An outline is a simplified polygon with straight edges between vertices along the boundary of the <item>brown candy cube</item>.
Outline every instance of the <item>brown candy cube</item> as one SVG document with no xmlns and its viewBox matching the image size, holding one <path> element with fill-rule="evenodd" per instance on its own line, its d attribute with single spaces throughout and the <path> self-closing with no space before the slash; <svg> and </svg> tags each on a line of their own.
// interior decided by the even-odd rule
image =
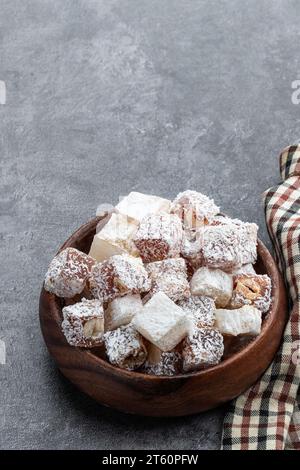
<svg viewBox="0 0 300 470">
<path fill-rule="evenodd" d="M 230 307 L 236 309 L 246 305 L 252 305 L 254 306 L 263 313 L 265 313 L 269 310 L 271 302 L 271 279 L 266 275 L 246 274 L 235 275 L 233 279 L 233 292 Z"/>
<path fill-rule="evenodd" d="M 257 226 L 254 224 L 233 222 L 222 225 L 216 225 L 204 227 L 201 231 L 200 236 L 202 247 L 203 264 L 208 267 L 226 270 L 232 270 L 245 264 L 250 263 L 252 264 L 256 262 L 257 251 L 256 247 L 257 243 Z"/>
<path fill-rule="evenodd" d="M 73 346 L 87 347 L 88 348 L 98 346 L 103 343 L 104 321 L 104 315 L 102 302 L 98 300 L 90 300 L 82 299 L 82 301 L 75 304 L 64 307 L 62 311 L 63 315 L 62 330 L 69 344 Z"/>
<path fill-rule="evenodd" d="M 147 297 L 151 296 L 155 293 L 161 291 L 165 293 L 169 298 L 175 302 L 190 296 L 190 289 L 187 277 L 187 272 L 185 260 L 182 258 L 173 258 L 146 264 L 146 269 L 152 284 L 151 291 Z"/>
<path fill-rule="evenodd" d="M 74 248 L 68 247 L 55 256 L 50 265 L 46 274 L 44 286 L 46 290 L 60 297 L 70 298 L 82 292 L 85 286 L 88 277 L 93 267 L 96 263 L 94 259 Z"/>
<path fill-rule="evenodd" d="M 104 302 L 110 301 L 117 297 L 127 294 L 136 294 L 149 291 L 151 285 L 146 271 L 140 258 L 136 258 L 129 255 L 114 255 L 109 259 L 94 266 L 88 281 L 88 284 L 91 295 L 95 298 L 101 299 Z"/>
<path fill-rule="evenodd" d="M 147 356 L 147 352 L 142 336 L 130 325 L 126 325 L 104 334 L 104 338 L 106 353 L 111 364 L 127 370 L 133 370 L 139 368 L 145 361 Z"/>
<path fill-rule="evenodd" d="M 214 328 L 202 327 L 193 330 L 193 333 L 186 338 L 183 343 L 182 355 L 183 359 L 183 370 L 186 372 L 203 369 L 218 364 L 222 357 L 224 350 L 223 338 L 220 332 Z"/>
<path fill-rule="evenodd" d="M 134 242 L 140 253 L 140 255 L 145 263 L 148 263 L 174 257 L 178 257 L 180 253 L 183 235 L 181 222 L 177 215 L 164 213 L 154 214 L 149 215 L 142 220 L 138 229 L 134 237 Z"/>
<path fill-rule="evenodd" d="M 172 376 L 181 372 L 181 354 L 175 349 L 171 351 L 165 352 L 162 351 L 151 343 L 148 343 L 148 356 L 146 361 L 143 367 L 144 372 L 150 375 L 160 375 Z"/>
<path fill-rule="evenodd" d="M 215 320 L 215 303 L 213 299 L 205 296 L 191 296 L 186 299 L 179 301 L 178 304 L 184 311 L 191 320 L 192 326 L 197 327 L 213 327 Z"/>
</svg>

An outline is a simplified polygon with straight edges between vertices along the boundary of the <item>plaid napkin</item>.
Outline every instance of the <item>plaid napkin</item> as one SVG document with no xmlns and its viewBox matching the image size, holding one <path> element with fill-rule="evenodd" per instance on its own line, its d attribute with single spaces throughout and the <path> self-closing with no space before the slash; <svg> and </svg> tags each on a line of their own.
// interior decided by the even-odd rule
<svg viewBox="0 0 300 470">
<path fill-rule="evenodd" d="M 287 147 L 280 155 L 280 169 L 283 182 L 277 186 L 273 187 L 266 191 L 264 195 L 266 224 L 275 250 L 276 260 L 284 276 L 290 299 L 290 316 L 284 332 L 282 343 L 272 363 L 259 381 L 243 394 L 233 401 L 225 417 L 223 428 L 222 450 L 254 450 L 267 449 L 278 450 L 289 449 L 300 450 L 300 407 L 296 400 L 300 382 L 300 207 L 300 145 Z"/>
</svg>

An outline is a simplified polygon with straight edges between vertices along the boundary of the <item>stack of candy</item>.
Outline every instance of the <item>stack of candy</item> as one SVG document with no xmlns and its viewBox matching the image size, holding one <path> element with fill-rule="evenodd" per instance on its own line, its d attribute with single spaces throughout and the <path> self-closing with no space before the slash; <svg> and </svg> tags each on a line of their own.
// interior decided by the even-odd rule
<svg viewBox="0 0 300 470">
<path fill-rule="evenodd" d="M 179 194 L 172 202 L 160 197 L 132 192 L 116 206 L 107 223 L 95 235 L 88 255 L 73 248 L 66 248 L 53 259 L 46 275 L 44 287 L 49 293 L 68 300 L 62 310 L 62 330 L 68 343 L 72 346 L 84 348 L 104 347 L 107 360 L 114 366 L 147 374 L 169 376 L 200 370 L 217 365 L 224 356 L 224 344 L 229 337 L 231 342 L 236 339 L 253 338 L 260 334 L 263 317 L 268 313 L 271 303 L 271 279 L 266 275 L 256 274 L 254 267 L 257 256 L 257 225 L 220 215 L 219 210 L 212 199 L 198 192 L 189 190 Z"/>
</svg>

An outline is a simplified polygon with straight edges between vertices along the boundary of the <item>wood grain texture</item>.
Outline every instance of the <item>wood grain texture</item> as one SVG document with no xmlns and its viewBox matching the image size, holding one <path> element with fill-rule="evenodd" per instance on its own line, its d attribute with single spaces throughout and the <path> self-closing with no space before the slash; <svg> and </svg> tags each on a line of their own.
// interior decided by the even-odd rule
<svg viewBox="0 0 300 470">
<path fill-rule="evenodd" d="M 263 243 L 258 241 L 258 261 L 256 267 L 257 272 L 268 274 L 272 280 L 272 294 L 273 300 L 271 309 L 264 321 L 261 334 L 240 350 L 236 348 L 230 351 L 219 365 L 203 371 L 169 377 L 160 377 L 150 376 L 137 372 L 131 372 L 114 367 L 105 360 L 102 349 L 87 350 L 69 346 L 61 330 L 63 300 L 47 292 L 42 288 L 40 299 L 40 323 L 45 342 L 49 351 L 63 374 L 82 391 L 104 405 L 113 407 L 124 412 L 152 416 L 176 416 L 187 415 L 210 409 L 230 400 L 242 393 L 260 377 L 272 360 L 280 342 L 287 316 L 287 305 L 284 285 L 277 267 L 271 255 Z M 88 252 L 98 223 L 101 219 L 95 218 L 78 229 L 64 244 L 60 250 L 68 246 L 74 247 L 84 252 Z M 108 219 L 107 217 L 102 219 L 103 225 Z"/>
</svg>

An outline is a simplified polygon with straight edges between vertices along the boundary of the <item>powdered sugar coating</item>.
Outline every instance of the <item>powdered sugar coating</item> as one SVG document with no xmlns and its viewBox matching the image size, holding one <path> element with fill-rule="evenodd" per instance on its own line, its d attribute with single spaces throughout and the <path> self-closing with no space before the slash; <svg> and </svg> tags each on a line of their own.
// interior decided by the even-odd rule
<svg viewBox="0 0 300 470">
<path fill-rule="evenodd" d="M 175 302 L 190 296 L 190 289 L 187 277 L 187 272 L 185 260 L 182 258 L 173 258 L 146 264 L 148 265 L 145 266 L 152 283 L 151 290 L 149 295 L 151 296 L 155 293 L 160 291 L 164 292 L 167 296 Z"/>
<path fill-rule="evenodd" d="M 104 334 L 104 341 L 107 355 L 110 363 L 124 369 L 131 370 L 139 368 L 145 361 L 147 356 L 147 352 L 142 337 L 131 325 L 126 325 Z"/>
<path fill-rule="evenodd" d="M 254 306 L 263 313 L 265 313 L 269 310 L 271 302 L 271 280 L 268 275 L 260 275 L 242 274 L 240 275 L 234 276 L 233 281 L 234 288 L 230 305 L 231 308 L 239 308 L 245 305 L 252 305 Z"/>
<path fill-rule="evenodd" d="M 178 215 L 186 228 L 195 228 L 202 225 L 210 223 L 219 211 L 219 207 L 217 207 L 212 199 L 205 195 L 199 192 L 190 190 L 186 190 L 186 191 L 179 193 L 171 204 L 171 212 Z"/>
<path fill-rule="evenodd" d="M 219 363 L 224 352 L 223 336 L 217 330 L 213 328 L 202 327 L 193 330 L 193 333 L 191 334 L 184 340 L 182 353 L 183 361 L 183 370 L 186 372 L 210 367 Z"/>
<path fill-rule="evenodd" d="M 204 225 L 195 230 L 185 230 L 183 236 L 183 241 L 181 251 L 182 256 L 187 259 L 195 270 L 202 266 L 207 266 L 230 271 L 238 269 L 243 265 L 250 265 L 256 261 L 257 251 L 257 225 L 243 222 L 238 219 L 231 219 L 227 217 L 220 216 L 216 216 L 210 225 Z"/>
<path fill-rule="evenodd" d="M 216 317 L 215 327 L 219 330 L 221 334 L 228 336 L 240 336 L 238 335 L 256 336 L 261 333 L 262 313 L 257 308 L 251 305 L 244 305 L 243 307 L 236 309 L 217 309 L 215 313 Z"/>
<path fill-rule="evenodd" d="M 134 219 L 139 222 L 145 217 L 150 214 L 154 214 L 162 212 L 169 212 L 170 208 L 170 201 L 161 197 L 153 195 L 145 194 L 138 192 L 131 192 L 119 202 L 115 208 L 117 211 Z"/>
<path fill-rule="evenodd" d="M 202 231 L 202 246 L 203 264 L 212 268 L 229 269 L 239 265 L 239 258 L 240 250 L 238 233 L 235 226 L 212 226 Z"/>
<path fill-rule="evenodd" d="M 233 281 L 231 275 L 219 269 L 209 268 L 204 266 L 196 270 L 190 282 L 190 286 L 192 295 L 198 296 L 202 296 L 211 297 L 215 302 L 217 307 L 225 307 L 229 302 L 232 296 Z"/>
<path fill-rule="evenodd" d="M 92 300 L 82 299 L 81 301 L 75 304 L 67 306 L 62 309 L 63 316 L 62 329 L 65 336 L 69 344 L 73 346 L 77 346 L 89 348 L 92 347 L 97 346 L 103 343 L 104 319 L 104 315 L 102 302 L 98 300 Z M 89 328 L 91 334 L 87 334 L 86 328 L 87 322 L 90 322 L 88 330 Z"/>
<path fill-rule="evenodd" d="M 141 311 L 136 314 L 132 321 L 133 326 L 150 342 L 163 351 L 170 351 L 174 349 L 187 334 L 189 330 L 190 324 L 183 310 L 170 299 L 165 293 L 160 291 L 153 295 L 149 301 L 145 305 Z"/>
<path fill-rule="evenodd" d="M 181 356 L 179 352 L 173 351 L 171 352 L 162 352 L 160 358 L 159 362 L 155 363 L 156 364 L 146 361 L 143 368 L 143 371 L 150 375 L 165 376 L 172 376 L 178 374 L 180 371 L 181 360 Z"/>
<path fill-rule="evenodd" d="M 138 229 L 134 237 L 134 242 L 140 253 L 140 255 L 145 263 L 163 260 L 164 259 L 179 256 L 181 248 L 183 232 L 181 222 L 177 215 L 165 213 L 161 213 L 157 214 L 151 214 L 147 216 L 142 220 Z"/>
<path fill-rule="evenodd" d="M 192 322 L 192 326 L 201 327 L 207 326 L 208 327 L 213 327 L 215 320 L 215 316 L 214 312 L 216 307 L 213 299 L 205 296 L 190 296 L 189 298 L 179 301 L 178 304 L 184 311 Z"/>
<path fill-rule="evenodd" d="M 95 260 L 87 255 L 72 247 L 68 247 L 55 256 L 50 265 L 46 274 L 44 286 L 47 291 L 53 293 L 59 297 L 71 298 L 83 291 L 87 278 L 90 273 L 92 268 L 95 264 Z"/>
<path fill-rule="evenodd" d="M 116 213 L 112 213 L 107 223 L 103 227 L 103 220 L 102 223 L 102 229 L 95 234 L 92 244 L 90 248 L 89 255 L 99 262 L 103 262 L 105 260 L 116 254 L 129 254 L 133 256 L 138 256 L 138 252 L 132 240 L 132 237 L 138 226 L 137 222 L 122 214 Z"/>
<path fill-rule="evenodd" d="M 237 218 L 232 218 L 228 216 L 221 214 L 217 214 L 213 219 L 210 224 L 211 226 L 218 225 L 232 225 L 232 224 L 236 225 L 241 226 L 248 223 L 249 222 L 244 222 L 241 220 Z"/>
<path fill-rule="evenodd" d="M 217 215 L 212 221 L 211 225 L 230 226 L 235 225 L 238 229 L 239 237 L 242 248 L 241 253 L 241 263 L 243 263 L 238 265 L 239 268 L 242 265 L 254 264 L 256 260 L 257 256 L 257 238 L 258 226 L 254 223 L 244 222 L 239 219 L 227 217 L 228 216 Z"/>
<path fill-rule="evenodd" d="M 110 302 L 105 312 L 105 330 L 107 331 L 115 329 L 119 327 L 130 323 L 134 316 L 143 306 L 141 298 L 139 294 L 133 295 L 129 294 L 121 297 L 118 297 Z"/>
<path fill-rule="evenodd" d="M 249 264 L 254 264 L 257 259 L 257 238 L 258 226 L 254 223 L 243 223 L 239 224 L 240 234 L 240 245 L 242 248 L 240 258 L 241 265 Z"/>
<path fill-rule="evenodd" d="M 202 247 L 203 264 L 213 268 L 220 268 L 226 270 L 233 269 L 248 263 L 255 264 L 257 253 L 257 228 L 256 224 L 244 223 L 237 224 L 235 223 L 227 223 L 229 224 L 208 226 L 202 229 L 200 234 Z"/>
<path fill-rule="evenodd" d="M 105 302 L 126 294 L 135 294 L 150 291 L 151 284 L 146 271 L 140 258 L 136 258 L 129 255 L 113 255 L 110 259 L 95 265 L 92 270 L 88 282 L 90 292 L 93 297 L 103 300 Z"/>
<path fill-rule="evenodd" d="M 189 263 L 193 269 L 197 269 L 203 265 L 202 242 L 201 232 L 193 230 L 184 230 L 181 250 L 181 254 Z"/>
</svg>

